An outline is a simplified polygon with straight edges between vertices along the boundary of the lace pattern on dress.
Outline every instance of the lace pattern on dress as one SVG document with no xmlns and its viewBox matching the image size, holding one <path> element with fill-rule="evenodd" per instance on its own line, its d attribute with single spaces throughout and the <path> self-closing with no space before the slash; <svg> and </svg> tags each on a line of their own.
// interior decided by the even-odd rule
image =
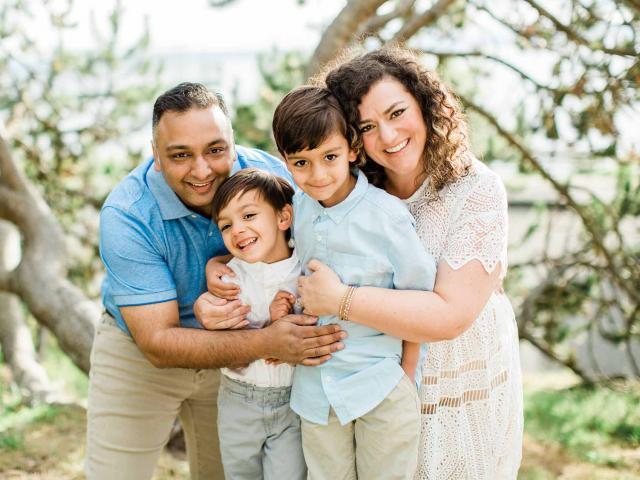
<svg viewBox="0 0 640 480">
<path fill-rule="evenodd" d="M 515 479 L 520 465 L 522 437 L 522 393 L 517 330 L 512 308 L 507 298 L 501 294 L 493 294 L 487 304 L 468 330 L 453 340 L 429 343 L 423 369 L 423 381 L 420 391 L 422 407 L 422 428 L 419 466 L 415 479 Z M 406 202 L 416 220 L 417 231 L 427 251 L 439 262 L 444 261 L 454 269 L 459 269 L 471 260 L 478 260 L 489 274 L 501 264 L 501 278 L 506 274 L 507 212 L 506 195 L 500 179 L 484 165 L 474 159 L 469 174 L 434 194 L 425 184 Z"/>
</svg>

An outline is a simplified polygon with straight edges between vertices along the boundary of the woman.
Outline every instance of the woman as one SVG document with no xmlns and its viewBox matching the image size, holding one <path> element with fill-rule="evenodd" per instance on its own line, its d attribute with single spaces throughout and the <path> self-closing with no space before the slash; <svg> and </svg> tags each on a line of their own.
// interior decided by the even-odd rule
<svg viewBox="0 0 640 480">
<path fill-rule="evenodd" d="M 422 433 L 419 466 L 416 479 L 491 479 L 516 478 L 521 456 L 523 417 L 517 330 L 511 305 L 500 287 L 507 268 L 507 205 L 505 191 L 500 179 L 470 153 L 467 142 L 466 126 L 457 101 L 432 73 L 425 71 L 407 50 L 385 48 L 359 56 L 333 69 L 326 77 L 326 84 L 340 101 L 351 124 L 360 131 L 367 160 L 366 172 L 372 182 L 405 201 L 416 220 L 418 233 L 426 249 L 439 262 L 434 292 L 400 291 L 363 287 L 351 292 L 328 267 L 312 260 L 312 276 L 301 279 L 299 291 L 307 314 L 335 315 L 348 309 L 348 319 L 410 341 L 429 342 L 424 363 L 420 395 L 422 403 Z"/>
</svg>

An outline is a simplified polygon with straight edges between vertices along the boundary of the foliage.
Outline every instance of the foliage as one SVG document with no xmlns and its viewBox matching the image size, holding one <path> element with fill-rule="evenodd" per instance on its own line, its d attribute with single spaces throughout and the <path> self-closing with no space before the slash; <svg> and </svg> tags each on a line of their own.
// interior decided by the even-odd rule
<svg viewBox="0 0 640 480">
<path fill-rule="evenodd" d="M 603 453 L 604 446 L 623 445 L 627 448 L 636 448 L 640 446 L 640 412 L 637 407 L 640 397 L 640 391 L 637 385 L 617 386 L 611 389 L 581 385 L 564 390 L 545 390 L 528 392 L 525 397 L 525 423 L 527 432 L 536 438 L 559 443 L 573 453 L 584 459 L 593 463 L 604 463 L 621 467 L 625 461 L 612 454 Z"/>
<path fill-rule="evenodd" d="M 592 355 L 593 370 L 576 360 L 576 346 L 595 335 L 620 346 L 625 356 L 618 374 L 640 377 L 640 238 L 637 233 L 640 216 L 640 144 L 627 125 L 638 122 L 640 102 L 640 4 L 636 1 L 616 2 L 612 0 L 551 2 L 548 7 L 535 0 L 485 0 L 421 2 L 402 0 L 360 2 L 351 0 L 329 25 L 306 67 L 309 76 L 359 38 L 364 50 L 395 42 L 406 42 L 420 54 L 425 65 L 438 71 L 458 94 L 470 117 L 475 154 L 487 161 L 498 160 L 516 163 L 520 172 L 540 178 L 550 188 L 552 195 L 530 206 L 542 205 L 538 220 L 528 228 L 521 243 L 531 251 L 530 260 L 513 264 L 507 286 L 515 301 L 520 335 L 552 358 L 568 366 L 585 378 L 599 378 L 599 359 Z M 265 122 L 271 103 L 260 100 L 255 117 L 245 114 L 237 123 L 237 130 L 252 132 L 241 138 L 263 147 L 270 146 Z M 560 231 L 556 220 L 569 209 L 578 221 L 574 232 Z M 358 34 L 341 41 L 343 32 L 357 25 Z M 269 93 L 274 71 L 263 72 Z M 513 111 L 504 110 L 504 105 L 512 105 Z M 581 177 L 598 172 L 586 181 Z M 534 238 L 543 248 L 530 242 Z M 375 12 L 369 6 L 380 5 Z"/>
<path fill-rule="evenodd" d="M 272 51 L 268 54 L 260 54 L 258 61 L 259 70 L 264 83 L 260 89 L 257 100 L 251 103 L 243 103 L 233 102 L 236 106 L 233 122 L 235 138 L 237 143 L 253 146 L 273 153 L 277 151 L 271 135 L 271 123 L 274 110 L 280 101 L 291 89 L 304 83 L 304 73 L 305 63 L 300 53 Z"/>
<path fill-rule="evenodd" d="M 148 107 L 158 90 L 156 78 L 160 68 L 145 57 L 150 37 L 146 29 L 141 32 L 139 39 L 130 45 L 123 45 L 120 27 L 123 10 L 119 2 L 115 4 L 106 25 L 93 19 L 92 26 L 95 42 L 80 50 L 72 50 L 66 46 L 70 35 L 79 27 L 71 17 L 73 1 L 49 2 L 42 0 L 9 0 L 0 7 L 0 122 L 4 125 L 14 157 L 39 190 L 68 234 L 72 278 L 93 296 L 97 295 L 96 275 L 102 269 L 97 253 L 97 211 L 116 180 L 140 160 L 141 153 L 126 142 L 148 122 Z M 38 19 L 48 22 L 54 29 L 54 41 L 43 41 L 35 34 Z"/>
</svg>

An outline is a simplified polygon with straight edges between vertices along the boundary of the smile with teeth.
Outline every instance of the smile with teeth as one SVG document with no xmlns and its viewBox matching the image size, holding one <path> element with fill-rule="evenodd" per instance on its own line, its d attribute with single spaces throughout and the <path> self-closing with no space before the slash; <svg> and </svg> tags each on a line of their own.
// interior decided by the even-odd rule
<svg viewBox="0 0 640 480">
<path fill-rule="evenodd" d="M 243 249 L 249 245 L 250 245 L 256 242 L 257 240 L 257 238 L 253 237 L 252 238 L 246 239 L 242 241 L 237 243 L 237 247 L 241 249 Z"/>
<path fill-rule="evenodd" d="M 407 139 L 395 146 L 384 150 L 386 151 L 384 152 L 391 153 L 396 153 L 405 148 L 409 141 L 409 139 Z"/>
<path fill-rule="evenodd" d="M 214 181 L 210 181 L 210 182 L 200 183 L 190 182 L 186 182 L 193 188 L 199 190 L 205 189 L 209 187 L 213 182 Z"/>
</svg>

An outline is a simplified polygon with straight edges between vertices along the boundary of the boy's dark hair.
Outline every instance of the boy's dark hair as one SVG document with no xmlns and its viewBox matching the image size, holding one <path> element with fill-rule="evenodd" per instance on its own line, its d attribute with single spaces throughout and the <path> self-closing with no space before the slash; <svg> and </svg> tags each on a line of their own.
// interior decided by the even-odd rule
<svg viewBox="0 0 640 480">
<path fill-rule="evenodd" d="M 152 126 L 154 137 L 156 128 L 163 114 L 170 111 L 177 112 L 185 112 L 193 108 L 205 109 L 214 106 L 218 106 L 227 117 L 228 111 L 224 99 L 220 93 L 209 90 L 204 84 L 184 82 L 168 90 L 158 97 L 154 103 L 152 119 Z"/>
<path fill-rule="evenodd" d="M 359 153 L 361 149 L 360 137 L 354 128 L 348 125 L 341 107 L 338 101 L 327 88 L 307 85 L 294 89 L 286 95 L 277 107 L 274 114 L 272 126 L 276 145 L 281 155 L 292 154 L 307 149 L 315 149 L 331 135 L 337 133 L 346 138 L 351 149 Z M 356 165 L 360 165 L 360 154 Z"/>
<path fill-rule="evenodd" d="M 287 205 L 292 205 L 294 189 L 286 179 L 264 171 L 254 168 L 247 168 L 237 172 L 223 181 L 216 192 L 213 200 L 212 209 L 212 218 L 217 222 L 221 210 L 226 207 L 233 198 L 240 194 L 255 190 L 259 193 L 260 197 L 273 207 L 275 211 L 279 212 Z"/>
</svg>

